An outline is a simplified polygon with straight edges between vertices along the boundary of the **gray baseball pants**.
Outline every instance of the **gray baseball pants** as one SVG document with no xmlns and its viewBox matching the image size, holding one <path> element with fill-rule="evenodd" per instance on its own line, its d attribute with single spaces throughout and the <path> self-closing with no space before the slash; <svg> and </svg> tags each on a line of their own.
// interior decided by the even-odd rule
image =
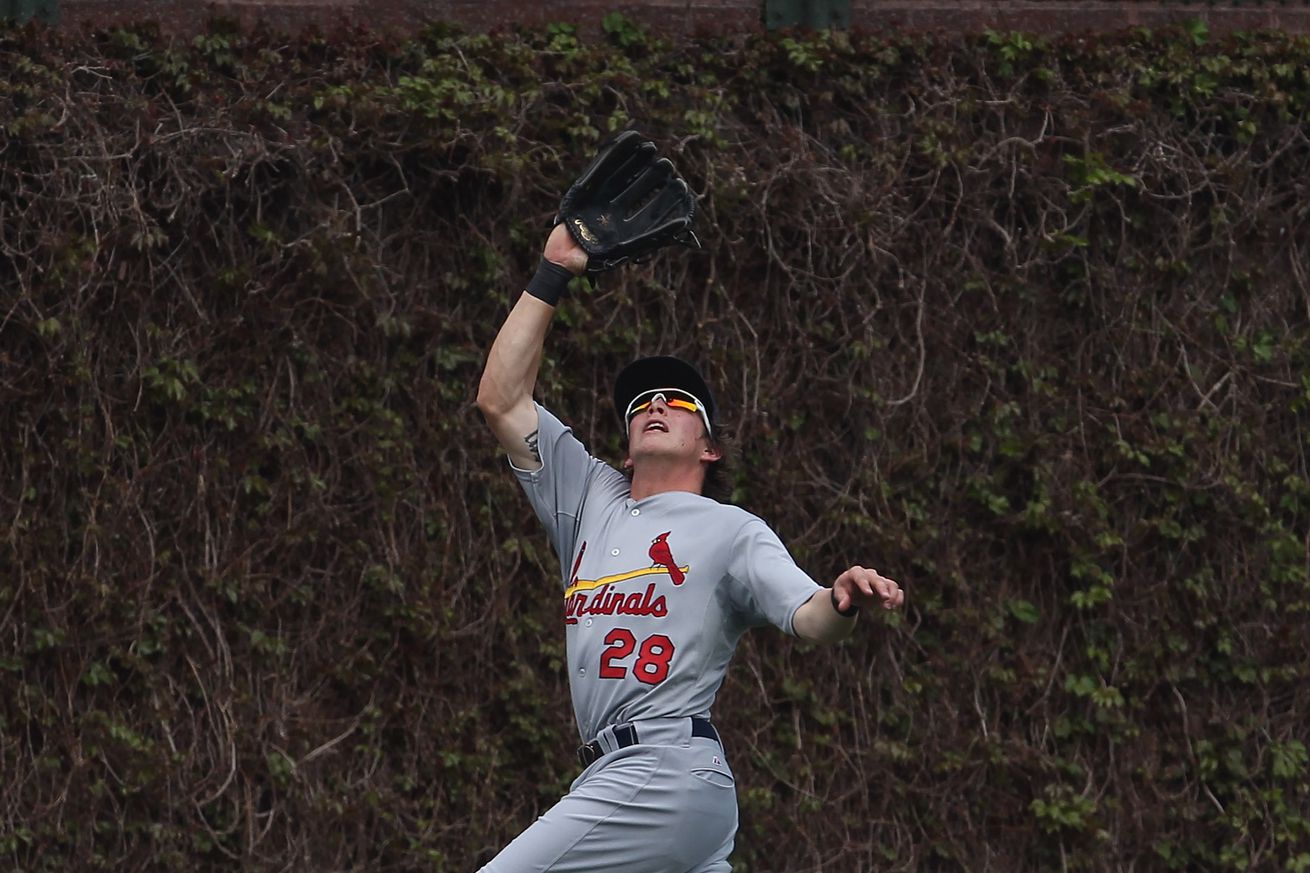
<svg viewBox="0 0 1310 873">
<path fill-rule="evenodd" d="M 723 751 L 716 740 L 691 736 L 689 718 L 636 721 L 638 744 L 619 749 L 609 728 L 596 738 L 607 753 L 582 772 L 572 785 L 569 793 L 508 845 L 481 873 L 730 873 L 729 857 L 738 823 L 734 779 Z"/>
</svg>

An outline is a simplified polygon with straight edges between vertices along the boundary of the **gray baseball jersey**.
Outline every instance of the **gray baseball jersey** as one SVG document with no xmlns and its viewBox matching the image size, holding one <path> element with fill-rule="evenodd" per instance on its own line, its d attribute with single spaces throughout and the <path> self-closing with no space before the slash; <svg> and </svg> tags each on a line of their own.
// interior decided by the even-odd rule
<svg viewBox="0 0 1310 873">
<path fill-rule="evenodd" d="M 538 405 L 541 469 L 531 472 L 514 469 L 560 559 L 570 688 L 581 739 L 592 740 L 606 727 L 625 722 L 684 716 L 707 717 L 739 639 L 748 628 L 770 623 L 793 635 L 792 616 L 820 587 L 796 564 L 772 529 L 750 512 L 688 492 L 665 492 L 634 502 L 628 480 L 622 473 L 594 457 L 559 419 Z"/>
</svg>

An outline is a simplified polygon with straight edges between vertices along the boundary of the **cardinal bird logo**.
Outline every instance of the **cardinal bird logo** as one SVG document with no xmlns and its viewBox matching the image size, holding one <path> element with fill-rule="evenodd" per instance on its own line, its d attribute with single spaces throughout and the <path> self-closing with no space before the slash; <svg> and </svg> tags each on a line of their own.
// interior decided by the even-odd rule
<svg viewBox="0 0 1310 873">
<path fill-rule="evenodd" d="M 668 572 L 674 585 L 679 587 L 685 580 L 685 573 L 678 566 L 672 555 L 667 539 L 671 532 L 665 532 L 656 537 L 651 546 L 649 554 L 654 566 L 664 567 Z"/>
</svg>

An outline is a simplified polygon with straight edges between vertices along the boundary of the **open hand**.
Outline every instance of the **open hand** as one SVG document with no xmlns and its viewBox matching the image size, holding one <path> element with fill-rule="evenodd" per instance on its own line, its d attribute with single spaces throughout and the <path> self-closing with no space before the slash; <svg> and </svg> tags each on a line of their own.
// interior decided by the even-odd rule
<svg viewBox="0 0 1310 873">
<path fill-rule="evenodd" d="M 856 565 L 840 574 L 832 585 L 839 609 L 844 610 L 848 609 L 852 603 L 862 608 L 878 605 L 887 610 L 899 608 L 904 603 L 904 592 L 897 582 L 880 574 L 875 570 Z"/>
</svg>

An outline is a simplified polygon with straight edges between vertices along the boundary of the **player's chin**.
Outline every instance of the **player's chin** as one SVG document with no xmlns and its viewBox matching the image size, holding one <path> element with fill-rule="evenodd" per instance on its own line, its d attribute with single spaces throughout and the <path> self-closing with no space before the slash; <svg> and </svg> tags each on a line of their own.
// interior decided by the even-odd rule
<svg viewBox="0 0 1310 873">
<path fill-rule="evenodd" d="M 686 446 L 691 440 L 689 435 L 680 431 L 655 429 L 638 433 L 639 441 L 664 450 Z"/>
<path fill-rule="evenodd" d="M 635 464 L 654 461 L 665 463 L 685 457 L 689 454 L 685 446 L 680 445 L 676 440 L 647 439 L 633 445 L 630 449 L 629 455 Z"/>
<path fill-rule="evenodd" d="M 645 451 L 652 451 L 657 452 L 666 451 L 674 441 L 670 439 L 672 435 L 664 431 L 656 430 L 640 431 L 635 434 L 630 444 L 634 452 Z"/>
</svg>

